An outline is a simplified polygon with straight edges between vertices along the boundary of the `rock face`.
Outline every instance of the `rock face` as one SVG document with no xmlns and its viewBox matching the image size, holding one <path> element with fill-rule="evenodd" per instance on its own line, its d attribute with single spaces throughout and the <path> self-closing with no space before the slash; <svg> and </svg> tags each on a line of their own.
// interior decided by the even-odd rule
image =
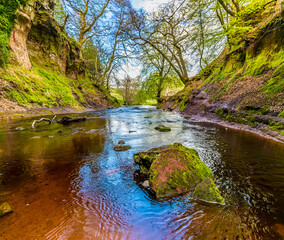
<svg viewBox="0 0 284 240">
<path fill-rule="evenodd" d="M 168 148 L 162 151 L 157 158 L 152 164 L 149 171 L 150 179 L 149 177 L 151 188 L 155 191 L 157 198 L 165 197 L 169 197 L 177 195 L 188 192 L 192 190 L 201 182 L 208 177 L 213 178 L 213 176 L 210 170 L 200 159 L 196 150 L 187 148 L 178 143 L 172 145 Z"/>
<path fill-rule="evenodd" d="M 7 202 L 3 202 L 5 203 L 1 203 L 0 206 L 0 217 L 2 217 L 12 212 L 12 208 L 10 206 Z"/>
<path fill-rule="evenodd" d="M 86 72 L 86 64 L 82 58 L 79 46 L 76 41 L 68 37 L 65 31 L 61 29 L 59 25 L 53 16 L 55 6 L 55 2 L 52 0 L 31 0 L 23 7 L 21 6 L 17 11 L 17 22 L 14 27 L 10 40 L 10 45 L 16 59 L 16 60 L 26 68 L 31 69 L 32 65 L 31 62 L 35 62 L 38 66 L 45 66 L 53 69 L 73 79 L 77 79 L 80 77 L 84 77 Z"/>
<path fill-rule="evenodd" d="M 225 204 L 225 200 L 224 199 L 221 195 L 219 190 L 216 186 L 212 179 L 208 177 L 204 181 L 199 184 L 198 184 L 193 193 L 193 197 L 200 200 L 212 203 L 218 203 L 223 205 Z"/>
<path fill-rule="evenodd" d="M 155 130 L 157 130 L 161 132 L 167 132 L 171 131 L 171 128 L 165 126 L 161 124 L 159 125 L 156 127 L 155 126 Z"/>
<path fill-rule="evenodd" d="M 34 12 L 33 3 L 32 1 L 25 6 L 26 7 L 21 7 L 17 12 L 17 22 L 15 25 L 11 35 L 10 41 L 10 45 L 12 52 L 13 50 L 14 55 L 18 62 L 22 64 L 25 68 L 30 69 L 32 68 L 28 53 L 26 41 L 27 41 L 28 35 L 30 31 L 32 22 L 34 18 Z"/>
</svg>

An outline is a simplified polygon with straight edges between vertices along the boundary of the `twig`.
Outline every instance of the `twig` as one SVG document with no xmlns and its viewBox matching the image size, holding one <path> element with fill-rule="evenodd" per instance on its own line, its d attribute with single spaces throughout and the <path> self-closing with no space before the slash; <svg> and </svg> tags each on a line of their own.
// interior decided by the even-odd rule
<svg viewBox="0 0 284 240">
<path fill-rule="evenodd" d="M 38 123 L 39 123 L 43 121 L 48 121 L 50 125 L 52 122 L 50 119 L 46 118 L 42 118 L 38 120 L 34 120 L 32 124 L 32 128 L 35 128 L 35 124 Z M 57 116 L 52 117 L 54 118 Z"/>
</svg>

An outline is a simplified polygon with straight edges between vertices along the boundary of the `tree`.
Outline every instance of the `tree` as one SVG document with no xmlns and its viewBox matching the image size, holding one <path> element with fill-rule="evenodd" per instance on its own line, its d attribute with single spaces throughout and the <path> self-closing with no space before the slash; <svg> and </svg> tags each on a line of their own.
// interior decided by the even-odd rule
<svg viewBox="0 0 284 240">
<path fill-rule="evenodd" d="M 123 94 L 124 103 L 127 105 L 131 105 L 133 102 L 135 98 L 135 96 L 138 92 L 139 85 L 139 81 L 137 79 L 131 78 L 129 76 L 125 77 L 122 82 L 123 92 L 122 96 Z"/>
<path fill-rule="evenodd" d="M 100 0 L 63 0 L 66 5 L 65 10 L 71 9 L 70 15 L 73 16 L 71 21 L 69 21 L 69 27 L 71 32 L 75 32 L 75 38 L 77 39 L 80 46 L 81 50 L 85 42 L 104 30 L 100 28 L 99 20 L 104 14 L 111 0 L 98 1 Z"/>
<path fill-rule="evenodd" d="M 179 79 L 175 75 L 170 64 L 166 61 L 164 57 L 160 55 L 158 51 L 154 49 L 147 45 L 143 46 L 143 52 L 141 57 L 141 61 L 143 65 L 143 68 L 142 72 L 146 77 L 145 81 L 143 81 L 142 86 L 142 90 L 146 90 L 147 93 L 153 98 L 159 99 L 162 95 L 162 91 L 167 87 L 179 85 L 181 84 Z M 164 46 L 163 52 L 168 51 Z"/>
<path fill-rule="evenodd" d="M 147 45 L 156 51 L 169 65 L 182 82 L 185 83 L 189 81 L 189 69 L 195 64 L 197 59 L 189 58 L 191 48 L 193 43 L 192 40 L 192 31 L 196 21 L 196 8 L 192 8 L 188 6 L 188 1 L 182 0 L 174 0 L 169 4 L 159 9 L 159 12 L 146 16 L 141 13 L 132 13 L 132 24 L 129 28 L 129 33 L 136 44 L 143 46 Z"/>
<path fill-rule="evenodd" d="M 97 83 L 100 80 L 103 70 L 104 67 L 100 59 L 100 54 L 102 50 L 97 46 L 96 47 L 91 39 L 89 39 L 85 44 L 83 48 L 83 56 L 85 60 L 86 64 L 87 67 L 92 80 Z"/>
</svg>

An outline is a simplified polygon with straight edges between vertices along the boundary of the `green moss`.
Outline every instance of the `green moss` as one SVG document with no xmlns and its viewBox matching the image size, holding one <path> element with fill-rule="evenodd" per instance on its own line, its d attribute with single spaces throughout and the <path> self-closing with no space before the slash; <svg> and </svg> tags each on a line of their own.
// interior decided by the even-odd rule
<svg viewBox="0 0 284 240">
<path fill-rule="evenodd" d="M 12 117 L 10 118 L 16 118 L 25 117 L 25 115 L 23 114 L 14 114 L 10 116 Z"/>
<path fill-rule="evenodd" d="M 275 70 L 271 77 L 262 90 L 267 94 L 269 95 L 276 94 L 280 92 L 284 92 L 284 63 L 283 63 Z"/>
<path fill-rule="evenodd" d="M 16 12 L 20 5 L 24 5 L 29 1 L 27 0 L 20 0 L 6 1 L 1 0 L 0 3 L 0 55 L 0 67 L 2 67 L 6 65 L 8 61 L 9 53 L 9 41 L 12 30 L 16 21 Z"/>
<path fill-rule="evenodd" d="M 86 97 L 91 99 L 100 98 L 98 95 L 99 91 L 94 87 L 93 82 L 89 79 L 80 79 L 76 80 L 70 79 L 58 73 L 52 72 L 37 66 L 38 65 L 33 64 L 33 70 L 31 71 L 24 68 L 18 65 L 8 65 L 6 71 L 2 71 L 0 74 L 0 78 L 6 83 L 2 88 L 2 94 L 7 98 L 13 101 L 15 101 L 26 106 L 39 105 L 44 107 L 59 106 L 64 106 L 77 107 L 81 105 L 87 104 Z"/>
<path fill-rule="evenodd" d="M 196 187 L 193 193 L 193 197 L 198 199 L 204 201 L 212 203 L 218 203 L 223 205 L 225 204 L 225 200 L 224 199 L 221 195 L 219 190 L 212 179 L 208 177 Z"/>
<path fill-rule="evenodd" d="M 156 127 L 155 126 L 155 130 L 162 132 L 167 132 L 171 131 L 171 128 L 165 126 L 161 124 L 159 125 Z"/>
<path fill-rule="evenodd" d="M 278 117 L 283 118 L 284 118 L 284 109 L 279 115 Z"/>
<path fill-rule="evenodd" d="M 160 152 L 154 151 L 149 151 L 147 152 L 141 152 L 134 154 L 134 162 L 140 166 L 140 171 L 143 173 L 147 173 L 149 170 L 151 165 L 158 156 Z"/>
<path fill-rule="evenodd" d="M 179 111 L 181 112 L 187 107 L 189 103 L 189 99 L 191 95 L 191 91 L 187 92 L 182 98 L 181 102 L 179 104 Z"/>
<path fill-rule="evenodd" d="M 241 113 L 229 111 L 226 109 L 216 109 L 216 110 L 215 114 L 220 117 L 226 121 L 239 123 L 248 125 L 254 127 L 258 126 L 257 125 L 255 118 L 251 113 Z"/>
<path fill-rule="evenodd" d="M 254 76 L 256 77 L 261 76 L 267 72 L 270 69 L 274 68 L 278 66 L 284 62 L 284 51 L 282 47 L 279 52 L 275 50 L 277 49 L 270 49 L 269 51 L 265 48 L 256 56 L 249 56 L 247 59 L 247 66 L 246 71 L 245 73 L 250 76 Z"/>
<path fill-rule="evenodd" d="M 187 148 L 180 143 L 176 143 L 171 145 L 166 149 L 161 152 L 157 158 L 152 164 L 150 168 L 150 176 L 149 180 L 152 188 L 155 191 L 158 198 L 164 197 L 168 197 L 193 190 L 196 186 L 198 184 L 208 177 L 214 178 L 210 170 L 200 159 L 196 150 Z"/>
<path fill-rule="evenodd" d="M 271 130 L 281 132 L 284 130 L 284 124 L 282 122 L 278 122 L 271 120 L 269 122 L 269 126 Z"/>
</svg>

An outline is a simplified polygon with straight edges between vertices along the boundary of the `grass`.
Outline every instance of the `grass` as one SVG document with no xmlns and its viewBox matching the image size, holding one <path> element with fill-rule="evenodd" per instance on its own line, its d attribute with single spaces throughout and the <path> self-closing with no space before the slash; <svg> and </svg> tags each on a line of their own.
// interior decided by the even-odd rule
<svg viewBox="0 0 284 240">
<path fill-rule="evenodd" d="M 282 63 L 274 72 L 270 79 L 266 84 L 262 90 L 267 94 L 270 95 L 275 94 L 280 92 L 284 92 L 284 63 Z"/>
<path fill-rule="evenodd" d="M 52 72 L 37 66 L 33 64 L 33 70 L 31 71 L 24 68 L 18 65 L 8 65 L 6 70 L 0 72 L 0 77 L 5 83 L 2 88 L 2 92 L 5 97 L 13 101 L 15 101 L 23 105 L 32 107 L 33 106 L 53 107 L 62 106 L 79 107 L 87 103 L 86 98 L 93 99 L 98 97 L 98 91 L 94 86 L 90 79 L 82 79 L 74 80 L 63 76 L 58 73 Z"/>
</svg>

